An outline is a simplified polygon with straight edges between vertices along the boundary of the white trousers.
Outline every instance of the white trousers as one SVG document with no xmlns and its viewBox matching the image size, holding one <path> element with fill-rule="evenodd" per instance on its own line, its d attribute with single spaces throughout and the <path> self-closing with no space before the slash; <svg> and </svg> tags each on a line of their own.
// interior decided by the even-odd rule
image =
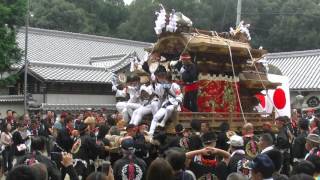
<svg viewBox="0 0 320 180">
<path fill-rule="evenodd" d="M 121 113 L 122 114 L 125 121 L 128 122 L 129 122 L 131 116 L 132 117 L 133 115 L 134 110 L 135 110 L 139 108 L 143 106 L 142 105 L 138 103 L 122 102 L 118 102 L 116 105 L 116 107 L 117 111 Z"/>
<path fill-rule="evenodd" d="M 133 111 L 132 117 L 130 123 L 131 124 L 138 125 L 142 120 L 145 115 L 150 114 L 152 113 L 153 117 L 155 115 L 159 108 L 159 101 L 152 101 L 151 103 L 145 106 L 142 106 L 137 109 Z"/>
<path fill-rule="evenodd" d="M 159 122 L 160 124 L 160 126 L 164 127 L 167 121 L 171 116 L 175 108 L 175 105 L 170 105 L 164 108 L 163 107 L 159 109 L 155 115 L 153 117 L 150 128 L 149 133 L 151 135 L 153 135 L 154 132 Z"/>
</svg>

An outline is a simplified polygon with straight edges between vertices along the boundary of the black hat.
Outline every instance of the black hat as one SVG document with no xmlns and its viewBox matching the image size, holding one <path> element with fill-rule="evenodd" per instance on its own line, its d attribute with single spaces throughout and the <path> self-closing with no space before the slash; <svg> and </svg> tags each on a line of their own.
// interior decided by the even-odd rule
<svg viewBox="0 0 320 180">
<path fill-rule="evenodd" d="M 129 139 L 124 139 L 121 143 L 121 148 L 127 150 L 134 150 L 134 140 L 131 138 L 127 138 Z"/>
<path fill-rule="evenodd" d="M 76 130 L 77 130 L 81 133 L 85 131 L 87 129 L 88 125 L 82 122 L 81 122 L 77 125 Z"/>
<path fill-rule="evenodd" d="M 208 133 L 203 134 L 201 138 L 203 144 L 204 142 L 204 144 L 211 143 L 217 141 L 217 138 L 215 133 L 211 132 L 206 132 Z"/>
<path fill-rule="evenodd" d="M 251 169 L 261 173 L 262 174 L 264 178 L 268 178 L 272 177 L 272 175 L 275 170 L 275 169 L 274 165 L 271 159 L 265 154 L 261 154 L 259 155 L 249 163 L 249 166 Z"/>
<path fill-rule="evenodd" d="M 167 75 L 167 72 L 165 67 L 161 65 L 160 64 L 154 74 L 158 76 L 159 75 Z"/>
<path fill-rule="evenodd" d="M 175 132 L 178 133 L 182 133 L 184 130 L 183 126 L 181 125 L 183 124 L 177 124 L 175 127 Z"/>
<path fill-rule="evenodd" d="M 275 170 L 278 171 L 280 170 L 282 163 L 282 155 L 280 151 L 276 149 L 275 149 L 268 151 L 265 153 L 272 161 L 275 167 Z"/>
<path fill-rule="evenodd" d="M 140 77 L 135 74 L 131 74 L 133 73 L 127 75 L 127 81 L 126 82 L 128 83 L 133 82 L 140 81 Z"/>
</svg>

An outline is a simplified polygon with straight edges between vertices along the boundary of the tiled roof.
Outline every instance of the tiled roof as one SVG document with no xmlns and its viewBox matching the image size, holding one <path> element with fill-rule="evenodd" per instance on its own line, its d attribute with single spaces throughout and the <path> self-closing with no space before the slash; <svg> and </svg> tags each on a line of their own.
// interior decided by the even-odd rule
<svg viewBox="0 0 320 180">
<path fill-rule="evenodd" d="M 138 57 L 142 58 L 144 54 L 144 48 L 148 47 L 152 44 L 148 43 L 128 40 L 106 37 L 91 35 L 74 33 L 51 30 L 42 29 L 34 28 L 29 28 L 29 32 L 28 51 L 28 61 L 46 62 L 89 65 L 89 62 L 92 57 L 97 57 L 108 56 L 116 54 L 128 54 L 136 51 Z M 18 33 L 17 38 L 18 44 L 21 49 L 24 49 L 25 39 L 25 31 L 23 27 Z"/>
<path fill-rule="evenodd" d="M 90 83 L 110 83 L 113 73 L 109 71 L 108 72 L 105 68 L 90 66 L 92 65 L 77 65 L 67 64 L 69 65 L 58 63 L 53 63 L 33 62 L 29 62 L 29 73 L 45 81 L 71 82 Z"/>
<path fill-rule="evenodd" d="M 129 65 L 132 59 L 136 57 L 138 58 L 138 57 L 135 52 L 131 52 L 133 53 L 124 54 L 112 55 L 108 56 L 96 57 L 91 58 L 90 63 L 93 66 L 99 67 L 103 67 L 107 69 L 108 71 L 115 72 Z"/>
<path fill-rule="evenodd" d="M 23 102 L 24 100 L 24 95 L 0 95 L 0 103 L 5 102 Z"/>
<path fill-rule="evenodd" d="M 290 88 L 294 90 L 320 90 L 320 49 L 315 50 L 301 51 L 288 52 L 276 53 L 271 53 L 266 56 L 267 63 L 272 64 L 279 68 L 283 74 L 289 77 L 290 83 Z"/>
</svg>

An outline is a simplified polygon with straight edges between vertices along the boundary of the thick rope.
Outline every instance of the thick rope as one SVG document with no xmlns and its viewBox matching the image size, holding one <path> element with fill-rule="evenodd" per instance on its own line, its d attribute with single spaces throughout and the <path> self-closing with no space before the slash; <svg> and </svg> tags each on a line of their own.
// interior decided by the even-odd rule
<svg viewBox="0 0 320 180">
<path fill-rule="evenodd" d="M 245 123 L 247 123 L 247 121 L 244 114 L 242 104 L 240 98 L 239 91 L 236 80 L 236 76 L 234 68 L 234 64 L 233 61 L 231 48 L 230 44 L 226 42 L 227 45 L 229 50 L 230 60 L 232 67 L 233 77 L 236 89 L 236 92 L 240 107 L 241 113 Z"/>
<path fill-rule="evenodd" d="M 212 31 L 212 34 L 215 35 L 218 39 L 220 41 L 224 42 L 228 47 L 229 51 L 230 61 L 232 66 L 233 78 L 236 90 L 237 100 L 238 98 L 241 113 L 243 118 L 244 122 L 247 123 L 247 121 L 245 117 L 241 101 L 239 91 L 239 89 L 237 85 L 236 76 L 234 68 L 234 65 L 233 60 L 231 47 L 229 43 L 219 36 L 219 35 L 216 31 Z M 206 35 L 204 36 L 208 36 L 208 37 L 210 36 Z"/>
<path fill-rule="evenodd" d="M 272 102 L 272 105 L 275 110 L 278 115 L 279 113 L 279 112 L 275 106 L 270 96 L 268 95 L 266 86 L 265 85 L 263 82 L 263 81 L 256 65 L 251 52 L 248 47 L 247 49 L 248 51 L 251 59 L 255 68 L 255 70 L 257 73 L 260 81 L 263 87 L 266 92 L 266 95 L 269 101 Z"/>
</svg>

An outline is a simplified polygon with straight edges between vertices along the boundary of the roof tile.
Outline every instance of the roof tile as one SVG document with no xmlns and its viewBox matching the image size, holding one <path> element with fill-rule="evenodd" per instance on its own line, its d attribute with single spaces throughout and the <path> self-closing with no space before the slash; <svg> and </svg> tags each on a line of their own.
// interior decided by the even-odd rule
<svg viewBox="0 0 320 180">
<path fill-rule="evenodd" d="M 275 53 L 271 53 L 266 56 L 267 62 L 276 66 L 280 69 L 283 74 L 289 77 L 290 85 L 290 89 L 301 90 L 320 90 L 320 49 L 315 49 L 317 50 L 299 51 L 289 52 Z"/>
</svg>

